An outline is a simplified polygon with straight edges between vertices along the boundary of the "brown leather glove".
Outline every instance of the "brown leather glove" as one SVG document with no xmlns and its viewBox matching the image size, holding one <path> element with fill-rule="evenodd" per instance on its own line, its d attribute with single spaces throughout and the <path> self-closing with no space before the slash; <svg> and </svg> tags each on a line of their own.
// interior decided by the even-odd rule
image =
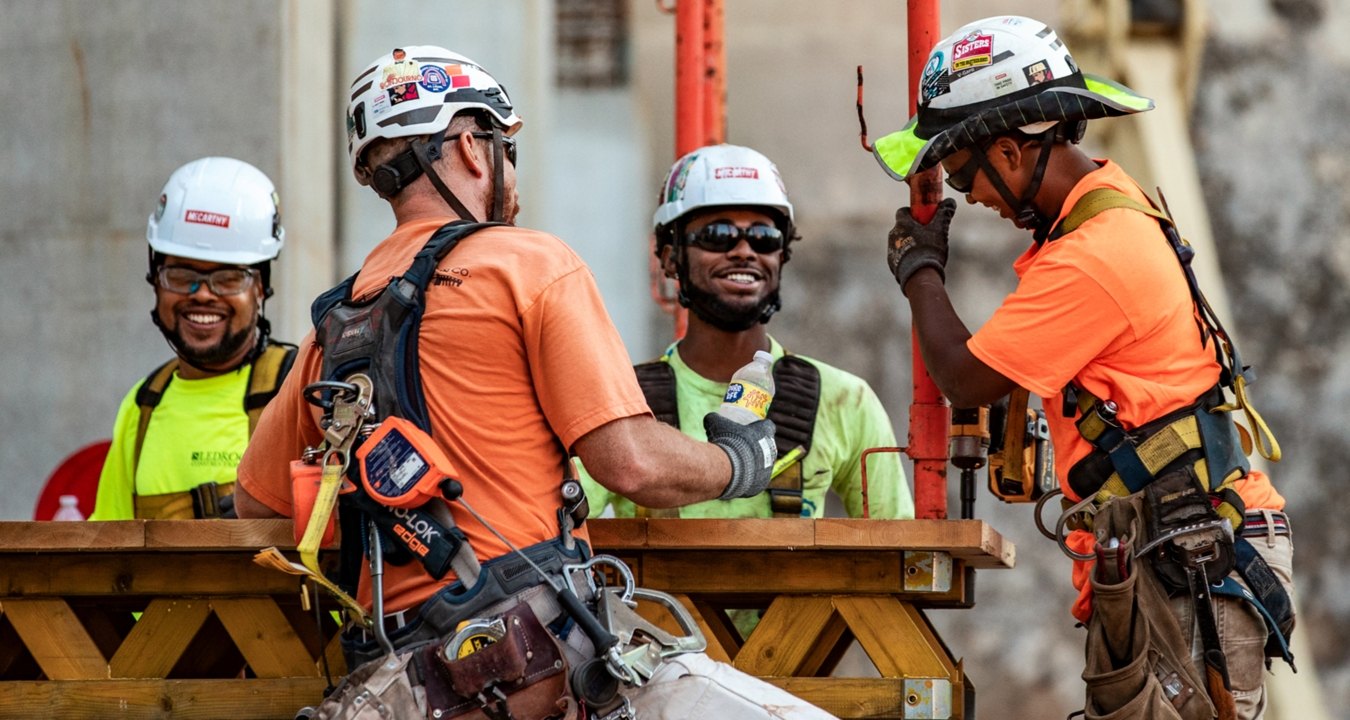
<svg viewBox="0 0 1350 720">
<path fill-rule="evenodd" d="M 910 207 L 903 207 L 896 211 L 896 222 L 888 235 L 888 264 L 903 292 L 906 284 L 912 275 L 922 268 L 929 267 L 935 269 L 945 282 L 945 264 L 948 258 L 948 229 L 956 208 L 955 199 L 947 198 L 939 203 L 935 214 L 928 224 L 919 223 L 912 214 Z"/>
</svg>

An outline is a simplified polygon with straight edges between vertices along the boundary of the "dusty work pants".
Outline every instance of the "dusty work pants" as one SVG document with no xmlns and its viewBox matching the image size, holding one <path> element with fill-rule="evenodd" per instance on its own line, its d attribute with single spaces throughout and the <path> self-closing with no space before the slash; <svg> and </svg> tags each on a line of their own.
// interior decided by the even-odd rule
<svg viewBox="0 0 1350 720">
<path fill-rule="evenodd" d="M 1214 599 L 1215 618 L 1222 647 L 1225 653 L 1238 720 L 1262 720 L 1266 708 L 1264 648 L 1267 636 L 1267 629 L 1258 611 L 1247 602 L 1216 595 Z M 1273 536 L 1248 538 L 1293 599 L 1291 536 Z M 1192 639 L 1192 660 L 1203 676 L 1204 669 L 1200 636 L 1193 619 L 1193 608 L 1188 598 L 1171 599 L 1171 607 L 1183 632 L 1189 631 Z M 1235 571 L 1232 577 L 1240 579 Z"/>
<path fill-rule="evenodd" d="M 646 685 L 639 688 L 626 688 L 622 692 L 630 701 L 639 720 L 753 720 L 759 718 L 790 720 L 829 720 L 834 716 L 778 688 L 725 664 L 714 661 L 704 653 L 680 655 L 665 661 Z"/>
</svg>

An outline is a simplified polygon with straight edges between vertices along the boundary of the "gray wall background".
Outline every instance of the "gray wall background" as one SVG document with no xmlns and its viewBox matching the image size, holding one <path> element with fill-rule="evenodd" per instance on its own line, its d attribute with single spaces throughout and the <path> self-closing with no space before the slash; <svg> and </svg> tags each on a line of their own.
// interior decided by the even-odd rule
<svg viewBox="0 0 1350 720">
<path fill-rule="evenodd" d="M 591 263 L 633 358 L 649 357 L 666 344 L 670 326 L 647 299 L 647 238 L 654 189 L 672 157 L 673 20 L 648 2 L 629 2 L 632 83 L 615 91 L 561 91 L 552 85 L 551 4 L 545 0 L 323 1 L 0 0 L 0 59 L 6 61 L 0 117 L 0 365 L 9 370 L 0 391 L 0 519 L 30 518 L 37 491 L 61 457 L 109 434 L 116 405 L 126 390 L 170 352 L 147 319 L 152 293 L 144 282 L 146 217 L 165 178 L 179 164 L 206 154 L 245 158 L 280 182 L 289 243 L 278 268 L 286 283 L 268 308 L 283 338 L 298 339 L 312 291 L 349 272 L 391 224 L 387 212 L 349 178 L 340 117 L 347 79 L 368 61 L 396 44 L 437 43 L 461 50 L 506 81 L 526 121 L 521 152 L 523 223 L 559 233 Z M 1283 443 L 1287 458 L 1273 473 L 1297 520 L 1303 668 L 1316 667 L 1332 717 L 1350 717 L 1350 575 L 1343 567 L 1350 540 L 1336 497 L 1350 453 L 1344 409 L 1349 391 L 1346 275 L 1350 275 L 1350 132 L 1347 128 L 1350 4 L 1333 0 L 1210 0 L 1209 36 L 1191 130 L 1243 356 L 1262 370 L 1255 397 Z M 785 275 L 785 309 L 771 329 L 791 349 L 832 361 L 870 380 L 904 440 L 910 389 L 908 309 L 881 261 L 882 239 L 905 193 L 858 147 L 853 66 L 867 67 L 867 118 L 874 137 L 900 126 L 905 119 L 904 4 L 886 0 L 727 0 L 728 141 L 755 146 L 777 161 L 798 208 L 804 239 Z M 976 511 L 1019 545 L 1018 569 L 979 575 L 976 609 L 933 615 L 978 688 L 981 717 L 1062 717 L 1080 704 L 1081 636 L 1069 619 L 1068 562 L 1032 528 L 1028 508 L 1002 506 L 983 494 Z M 1008 264 L 1028 240 L 978 208 L 959 210 L 948 277 L 959 313 L 974 328 L 1014 286 Z M 944 4 L 944 29 L 1000 11 L 1032 14 L 1055 23 L 1058 3 L 951 0 Z M 331 152 L 295 151 L 299 143 Z"/>
</svg>

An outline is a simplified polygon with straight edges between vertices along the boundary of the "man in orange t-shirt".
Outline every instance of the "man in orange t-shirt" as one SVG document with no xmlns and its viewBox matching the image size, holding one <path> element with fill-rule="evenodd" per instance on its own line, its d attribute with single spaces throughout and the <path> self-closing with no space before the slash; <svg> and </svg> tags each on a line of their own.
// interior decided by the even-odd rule
<svg viewBox="0 0 1350 720">
<path fill-rule="evenodd" d="M 948 174 L 947 183 L 973 204 L 983 204 L 1034 236 L 1035 242 L 1013 265 L 1021 282 L 973 336 L 954 311 L 944 286 L 948 227 L 956 207 L 953 199 L 942 200 L 931 223 L 917 222 L 909 208 L 899 210 L 888 244 L 888 262 L 910 304 L 924 363 L 940 390 L 958 408 L 993 403 L 1019 386 L 1041 396 L 1056 453 L 1056 470 L 1068 499 L 1080 500 L 1069 481 L 1071 469 L 1097 450 L 1075 425 L 1082 416 L 1075 394 L 1114 402 L 1118 426 L 1129 431 L 1194 404 L 1218 385 L 1221 371 L 1211 335 L 1202 335 L 1198 311 L 1183 266 L 1157 219 L 1136 209 L 1106 208 L 1071 229 L 1060 227 L 1086 194 L 1106 187 L 1147 208 L 1150 201 L 1116 163 L 1091 158 L 1075 147 L 1088 120 L 1150 110 L 1152 102 L 1117 84 L 1081 73 L 1052 30 L 1033 19 L 1009 16 L 984 19 L 964 27 L 934 47 L 919 88 L 919 113 L 901 130 L 875 143 L 876 157 L 892 176 L 903 181 L 940 163 Z M 1254 605 L 1215 594 L 1219 641 L 1227 655 L 1230 693 L 1240 718 L 1259 718 L 1263 712 L 1266 627 Z M 1289 593 L 1292 550 L 1283 500 L 1263 473 L 1252 471 L 1232 484 L 1245 506 L 1247 534 L 1262 536 L 1252 543 Z M 1072 580 L 1081 592 L 1073 614 L 1085 624 L 1092 615 L 1089 578 L 1093 563 L 1076 561 Z M 1093 534 L 1078 529 L 1065 544 L 1089 558 L 1095 546 Z M 1184 594 L 1172 603 L 1182 629 L 1191 629 L 1192 605 Z M 1177 464 L 1155 470 L 1155 478 Z"/>
<path fill-rule="evenodd" d="M 766 488 L 774 458 L 774 426 L 766 420 L 743 426 L 711 413 L 705 420 L 709 442 L 697 442 L 652 417 L 588 268 L 570 248 L 554 236 L 512 226 L 517 212 L 514 134 L 521 124 L 503 87 L 477 64 L 442 47 L 405 47 L 376 60 L 353 82 L 348 121 L 351 162 L 356 178 L 389 202 L 398 225 L 392 234 L 370 251 L 347 296 L 364 303 L 414 266 L 414 258 L 448 222 L 486 218 L 494 223 L 468 233 L 437 262 L 426 289 L 415 343 L 416 381 L 409 394 L 420 392 L 428 438 L 448 458 L 449 474 L 463 485 L 462 503 L 434 497 L 415 509 L 436 520 L 449 515 L 478 562 L 458 558 L 449 568 L 480 572 L 472 583 L 449 571 L 438 580 L 420 562 L 386 563 L 377 606 L 369 568 L 362 569 L 357 599 L 367 608 L 384 610 L 380 622 L 401 658 L 427 642 L 449 642 L 464 620 L 482 623 L 528 605 L 574 669 L 597 656 L 583 621 L 534 570 L 539 567 L 558 584 L 563 566 L 589 557 L 585 529 L 574 529 L 562 507 L 563 478 L 573 476 L 569 455 L 577 455 L 600 484 L 651 507 L 671 507 L 714 498 L 753 496 Z M 352 382 L 347 370 L 327 367 L 324 356 L 346 363 L 354 347 L 370 346 L 370 325 L 341 325 L 332 333 L 325 314 L 302 344 L 295 366 L 260 424 L 239 466 L 237 506 L 240 517 L 295 516 L 289 464 L 325 441 L 320 409 L 306 401 L 306 386 L 320 379 Z M 830 718 L 816 707 L 698 653 L 677 654 L 642 672 L 642 683 L 619 686 L 617 701 L 631 703 L 643 718 L 681 717 L 695 701 L 718 717 Z M 376 417 L 418 422 L 417 400 L 377 391 L 407 366 L 389 369 L 383 344 L 373 358 Z M 459 672 L 478 681 L 476 701 L 504 710 L 496 701 L 520 689 L 505 660 Z M 427 692 L 380 698 L 417 704 L 393 709 L 397 716 L 438 716 L 452 707 L 437 704 L 429 684 L 441 676 L 413 663 L 399 683 L 428 684 Z M 384 666 L 380 636 L 355 626 L 344 633 L 343 648 L 358 677 Z M 324 703 L 332 711 L 365 702 L 359 686 L 347 685 Z M 357 505 L 372 518 L 407 518 L 406 510 Z M 421 73 L 383 71 L 401 62 Z M 547 677 L 552 665 L 537 672 L 527 665 L 532 679 Z M 456 68 L 456 83 L 446 81 L 448 65 Z M 361 541 L 344 533 L 344 549 Z M 398 460 L 398 476 L 413 465 Z"/>
</svg>

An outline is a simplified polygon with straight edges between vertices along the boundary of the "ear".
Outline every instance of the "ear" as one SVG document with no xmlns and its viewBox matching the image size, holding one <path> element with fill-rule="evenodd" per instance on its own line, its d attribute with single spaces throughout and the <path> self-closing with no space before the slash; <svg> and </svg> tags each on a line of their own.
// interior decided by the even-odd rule
<svg viewBox="0 0 1350 720">
<path fill-rule="evenodd" d="M 463 131 L 454 137 L 454 151 L 458 153 L 465 168 L 475 177 L 481 177 L 486 175 L 488 167 L 485 156 L 480 154 L 480 147 L 469 131 Z"/>
<path fill-rule="evenodd" d="M 673 279 L 677 279 L 677 273 L 674 254 L 675 248 L 673 243 L 664 246 L 661 251 L 660 260 L 660 264 L 666 278 Z"/>
<path fill-rule="evenodd" d="M 988 156 L 994 167 L 1002 171 L 1014 172 L 1020 168 L 1023 162 L 1022 146 L 1008 136 L 998 138 L 990 148 Z"/>
</svg>

